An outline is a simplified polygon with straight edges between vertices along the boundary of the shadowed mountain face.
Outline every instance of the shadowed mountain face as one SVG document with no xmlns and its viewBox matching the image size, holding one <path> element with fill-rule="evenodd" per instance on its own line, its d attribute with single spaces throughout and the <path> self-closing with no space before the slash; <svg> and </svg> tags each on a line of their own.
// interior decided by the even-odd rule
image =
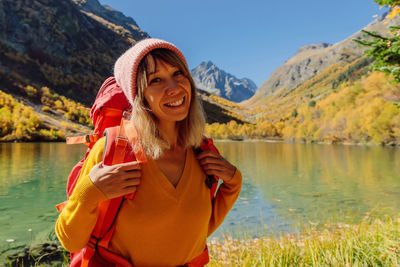
<svg viewBox="0 0 400 267">
<path fill-rule="evenodd" d="M 362 56 L 365 48 L 359 47 L 357 43 L 352 40 L 356 38 L 362 38 L 362 34 L 360 30 L 346 39 L 333 45 L 324 43 L 308 45 L 301 47 L 294 56 L 290 58 L 282 65 L 278 67 L 262 85 L 258 88 L 256 93 L 249 101 L 250 104 L 258 101 L 271 94 L 277 93 L 283 90 L 293 88 L 301 84 L 326 68 L 333 64 L 350 62 Z M 392 20 L 386 25 L 384 23 L 384 15 L 365 27 L 364 30 L 373 31 L 386 35 L 388 31 L 388 26 L 398 24 L 400 19 L 396 18 Z"/>
<path fill-rule="evenodd" d="M 126 18 L 121 13 L 101 6 L 97 0 L 86 1 L 76 4 L 70 0 L 1 0 L 0 6 L 0 87 L 4 90 L 9 91 L 16 90 L 15 84 L 32 85 L 36 87 L 47 86 L 54 90 L 58 93 L 87 104 L 91 104 L 101 83 L 112 74 L 113 64 L 118 56 L 135 42 L 149 36 L 139 29 L 133 19 Z M 128 24 L 133 26 L 127 29 L 123 28 Z"/>
<path fill-rule="evenodd" d="M 247 78 L 239 79 L 232 75 L 221 70 L 210 61 L 206 61 L 208 62 L 203 62 L 191 71 L 196 86 L 200 89 L 232 101 L 236 102 L 240 102 L 249 98 L 253 95 L 257 87 L 254 82 Z"/>
<path fill-rule="evenodd" d="M 130 17 L 126 17 L 123 13 L 108 6 L 104 6 L 99 3 L 98 0 L 71 0 L 81 8 L 81 11 L 99 22 L 104 25 L 108 28 L 122 35 L 131 42 L 137 40 L 149 37 L 147 33 L 142 31 L 134 20 Z"/>
</svg>

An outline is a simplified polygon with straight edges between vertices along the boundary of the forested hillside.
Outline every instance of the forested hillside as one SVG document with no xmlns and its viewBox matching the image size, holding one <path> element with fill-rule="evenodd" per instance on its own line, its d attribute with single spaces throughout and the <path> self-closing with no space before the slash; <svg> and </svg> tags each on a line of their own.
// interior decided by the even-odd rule
<svg viewBox="0 0 400 267">
<path fill-rule="evenodd" d="M 16 140 L 25 141 L 61 141 L 65 140 L 66 134 L 71 135 L 78 133 L 80 134 L 89 132 L 90 128 L 83 125 L 90 126 L 89 111 L 82 105 L 50 91 L 50 88 L 44 87 L 39 91 L 28 85 L 25 89 L 29 95 L 28 99 L 39 99 L 42 104 L 42 108 L 38 110 L 38 106 L 29 106 L 18 100 L 11 95 L 5 93 L 0 90 L 0 141 L 12 141 Z"/>
<path fill-rule="evenodd" d="M 253 121 L 253 123 L 239 124 L 232 122 L 228 124 L 213 124 L 208 127 L 209 134 L 219 137 L 228 138 L 268 138 L 299 142 L 345 143 L 380 144 L 400 145 L 400 85 L 390 83 L 391 77 L 382 73 L 369 71 L 369 65 L 372 60 L 364 57 L 345 64 L 334 64 L 295 88 L 287 90 L 283 90 L 277 94 L 272 94 L 265 98 L 261 104 L 255 107 L 244 109 L 247 113 L 247 118 Z"/>
</svg>

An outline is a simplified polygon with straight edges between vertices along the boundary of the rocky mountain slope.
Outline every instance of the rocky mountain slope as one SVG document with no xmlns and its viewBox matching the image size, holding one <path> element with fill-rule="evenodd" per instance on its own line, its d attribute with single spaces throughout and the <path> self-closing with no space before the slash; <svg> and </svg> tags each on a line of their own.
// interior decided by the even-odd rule
<svg viewBox="0 0 400 267">
<path fill-rule="evenodd" d="M 249 98 L 254 94 L 257 87 L 254 82 L 247 78 L 239 79 L 232 75 L 220 69 L 214 64 L 210 61 L 206 61 L 208 62 L 203 62 L 191 71 L 195 84 L 200 89 L 210 93 L 224 98 L 236 102 L 240 102 Z"/>
<path fill-rule="evenodd" d="M 115 60 L 120 54 L 138 40 L 149 35 L 139 30 L 130 29 L 129 34 L 124 31 L 119 31 L 122 27 L 107 20 L 110 15 L 101 20 L 79 6 L 70 0 L 1 0 L 0 8 L 0 89 L 15 93 L 18 89 L 14 84 L 32 85 L 38 88 L 45 85 L 60 94 L 87 104 L 92 101 L 101 82 L 112 73 L 112 67 Z M 103 12 L 114 15 L 113 11 L 107 11 L 104 7 Z M 98 1 L 93 0 L 86 3 L 93 3 Z M 88 6 L 86 10 L 91 10 Z"/>
<path fill-rule="evenodd" d="M 131 17 L 127 17 L 121 12 L 110 7 L 106 5 L 102 5 L 96 0 L 71 0 L 80 7 L 81 11 L 82 12 L 105 26 L 109 29 L 118 33 L 122 35 L 131 42 L 136 42 L 134 41 L 149 37 L 147 33 L 141 30 L 137 24 Z"/>
<path fill-rule="evenodd" d="M 324 43 L 308 45 L 299 48 L 296 54 L 275 70 L 267 80 L 258 88 L 256 94 L 247 102 L 253 104 L 268 95 L 279 92 L 285 89 L 294 88 L 312 77 L 331 65 L 342 62 L 346 64 L 362 56 L 364 49 L 359 46 L 353 39 L 358 38 L 362 38 L 362 33 L 359 31 L 342 41 L 332 45 Z M 397 25 L 400 21 L 399 17 L 384 25 L 384 16 L 381 17 L 369 24 L 363 29 L 370 31 L 375 31 L 379 33 L 386 34 L 390 25 Z"/>
</svg>

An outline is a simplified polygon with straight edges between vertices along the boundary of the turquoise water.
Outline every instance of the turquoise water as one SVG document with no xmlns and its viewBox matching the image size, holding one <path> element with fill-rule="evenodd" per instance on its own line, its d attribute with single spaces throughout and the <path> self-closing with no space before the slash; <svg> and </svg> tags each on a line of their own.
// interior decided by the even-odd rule
<svg viewBox="0 0 400 267">
<path fill-rule="evenodd" d="M 282 232 L 297 233 L 305 228 L 314 227 L 329 222 L 356 222 L 370 212 L 382 214 L 398 214 L 400 210 L 400 149 L 391 147 L 369 147 L 334 145 L 317 145 L 253 142 L 227 142 L 218 144 L 221 153 L 225 155 L 241 169 L 245 178 L 243 190 L 232 212 L 228 215 L 224 224 L 221 228 L 226 232 L 233 231 L 233 236 L 244 228 L 251 236 L 256 236 L 262 233 L 268 234 Z"/>
<path fill-rule="evenodd" d="M 253 236 L 282 232 L 298 233 L 301 229 L 329 222 L 355 222 L 371 211 L 387 214 L 400 213 L 400 149 L 389 147 L 369 147 L 322 145 L 308 145 L 260 142 L 218 142 L 217 146 L 222 154 L 241 170 L 244 178 L 243 188 L 238 201 L 222 225 L 213 236 L 219 237 L 225 234 L 240 236 L 243 232 Z M 84 146 L 70 146 L 60 143 L 1 143 L 0 151 L 0 247 L 13 246 L 46 240 L 49 236 L 57 216 L 55 205 L 65 200 L 65 183 L 70 170 L 86 150 Z"/>
</svg>

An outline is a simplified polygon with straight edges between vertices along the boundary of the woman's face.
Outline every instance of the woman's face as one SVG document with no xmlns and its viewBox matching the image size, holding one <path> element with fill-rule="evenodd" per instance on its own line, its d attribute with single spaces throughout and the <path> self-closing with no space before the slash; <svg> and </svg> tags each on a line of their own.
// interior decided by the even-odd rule
<svg viewBox="0 0 400 267">
<path fill-rule="evenodd" d="M 191 86 L 188 78 L 178 68 L 158 59 L 154 60 L 152 56 L 148 56 L 148 69 L 147 86 L 144 90 L 144 96 L 149 106 L 153 113 L 158 119 L 160 123 L 173 122 L 181 121 L 187 117 L 189 111 L 191 100 Z"/>
</svg>

